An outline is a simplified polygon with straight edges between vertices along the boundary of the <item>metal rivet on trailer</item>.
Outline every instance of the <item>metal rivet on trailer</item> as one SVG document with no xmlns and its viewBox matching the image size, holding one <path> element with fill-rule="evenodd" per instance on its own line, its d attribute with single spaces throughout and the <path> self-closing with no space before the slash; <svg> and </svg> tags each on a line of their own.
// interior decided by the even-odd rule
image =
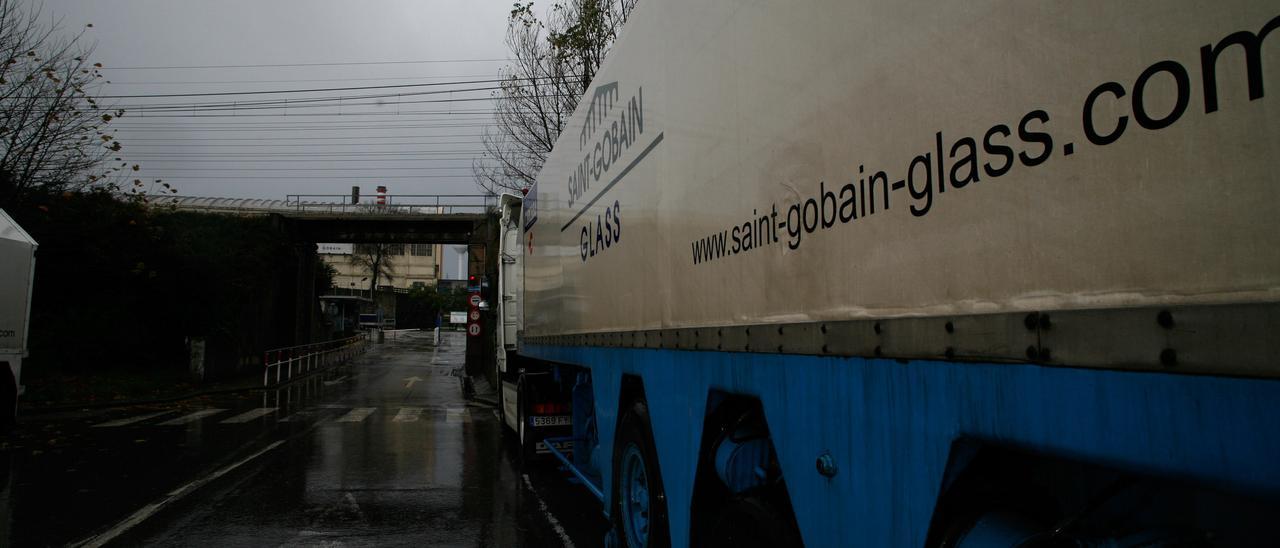
<svg viewBox="0 0 1280 548">
<path fill-rule="evenodd" d="M 827 326 L 825 323 L 820 325 L 820 331 L 822 334 L 826 334 L 828 330 Z"/>
<path fill-rule="evenodd" d="M 823 344 L 821 348 L 821 352 L 825 354 L 830 353 L 828 346 L 829 345 Z"/>
<path fill-rule="evenodd" d="M 947 347 L 944 352 L 945 357 L 949 360 L 954 359 L 955 355 L 954 347 Z"/>
<path fill-rule="evenodd" d="M 1160 354 L 1159 358 L 1161 364 L 1167 367 L 1172 367 L 1177 365 L 1177 351 L 1171 348 L 1165 348 Z"/>
<path fill-rule="evenodd" d="M 777 352 L 779 353 L 783 353 L 783 345 L 778 345 L 777 348 Z"/>
<path fill-rule="evenodd" d="M 882 330 L 880 322 L 875 322 L 873 325 L 873 329 L 876 334 L 880 334 Z"/>
<path fill-rule="evenodd" d="M 1026 350 L 1026 355 L 1028 360 L 1035 361 L 1039 354 L 1035 346 L 1028 346 Z"/>
<path fill-rule="evenodd" d="M 954 325 L 951 321 L 947 321 L 944 325 L 944 328 L 947 333 L 954 333 L 955 327 L 954 329 Z"/>
<path fill-rule="evenodd" d="M 783 335 L 784 333 L 784 328 L 783 326 L 779 326 L 777 329 L 777 331 L 779 335 Z"/>
<path fill-rule="evenodd" d="M 1175 324 L 1172 313 L 1168 310 L 1161 310 L 1157 316 L 1157 324 L 1166 329 L 1172 329 Z"/>
<path fill-rule="evenodd" d="M 1028 313 L 1024 319 L 1024 326 L 1029 330 L 1036 330 L 1039 325 L 1039 316 L 1036 312 Z"/>
<path fill-rule="evenodd" d="M 1039 328 L 1042 330 L 1046 330 L 1050 329 L 1052 325 L 1051 323 L 1050 314 L 1044 313 L 1039 315 Z"/>
<path fill-rule="evenodd" d="M 834 477 L 838 472 L 838 468 L 832 456 L 829 452 L 824 452 L 818 456 L 816 462 L 816 468 L 819 474 L 829 479 Z"/>
</svg>

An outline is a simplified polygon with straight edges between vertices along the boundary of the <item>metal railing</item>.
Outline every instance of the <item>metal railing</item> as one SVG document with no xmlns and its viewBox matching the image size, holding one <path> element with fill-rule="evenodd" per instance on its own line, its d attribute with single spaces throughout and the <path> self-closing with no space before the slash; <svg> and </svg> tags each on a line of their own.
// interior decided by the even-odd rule
<svg viewBox="0 0 1280 548">
<path fill-rule="evenodd" d="M 275 370 L 274 380 L 276 384 L 293 378 L 296 369 L 298 375 L 344 362 L 357 355 L 364 353 L 367 349 L 369 338 L 367 332 L 347 338 L 269 350 L 264 353 L 264 368 L 263 387 L 271 386 L 271 371 Z"/>
<path fill-rule="evenodd" d="M 496 208 L 499 198 L 495 195 L 465 194 L 416 195 L 378 195 L 362 197 L 359 203 L 352 203 L 351 195 L 331 194 L 310 195 L 296 194 L 286 195 L 285 205 L 298 213 L 320 213 L 324 214 L 343 213 L 369 215 L 413 215 L 470 213 L 482 214 Z"/>
</svg>

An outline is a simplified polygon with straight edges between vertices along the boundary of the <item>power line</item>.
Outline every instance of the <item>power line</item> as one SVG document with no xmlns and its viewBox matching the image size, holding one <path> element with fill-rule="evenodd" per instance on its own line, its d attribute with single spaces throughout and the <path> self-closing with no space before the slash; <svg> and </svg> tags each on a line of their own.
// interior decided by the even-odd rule
<svg viewBox="0 0 1280 548">
<path fill-rule="evenodd" d="M 190 144 L 138 144 L 131 138 L 128 148 L 131 152 L 138 149 L 161 148 L 189 148 L 193 149 L 231 147 L 247 148 L 292 147 L 313 147 L 336 146 L 347 146 L 351 144 L 372 144 L 394 146 L 457 144 L 475 144 L 482 143 L 482 140 L 470 140 L 423 142 L 406 142 L 364 143 L 357 141 L 346 143 L 303 143 L 281 144 L 206 144 L 202 145 Z"/>
<path fill-rule="evenodd" d="M 242 103 L 235 102 L 183 104 L 153 104 L 119 105 L 110 108 L 141 112 L 136 116 L 145 116 L 147 112 L 205 112 L 299 108 L 321 108 L 367 106 L 388 107 L 409 104 L 424 104 L 498 100 L 498 96 L 436 100 L 421 100 L 403 101 L 404 97 L 475 92 L 480 91 L 498 91 L 501 87 L 490 87 L 438 91 L 344 97 L 267 100 Z M 560 98 L 570 96 L 566 94 L 541 94 L 524 96 L 520 99 L 543 98 Z M 396 98 L 394 103 L 380 101 L 370 102 L 344 102 L 371 99 L 389 99 Z"/>
<path fill-rule="evenodd" d="M 334 153 L 340 150 L 352 150 L 351 146 L 365 145 L 420 146 L 453 145 L 462 145 L 474 147 L 483 143 L 480 141 L 461 141 L 457 142 L 430 143 L 426 142 L 388 143 L 339 143 L 265 144 L 251 145 L 229 144 L 187 145 L 169 145 L 131 144 L 128 148 L 128 154 L 134 157 L 134 153 L 149 154 L 165 154 L 186 155 L 209 149 L 218 149 L 235 148 L 251 150 L 268 150 L 282 148 L 301 148 L 305 150 L 319 150 L 318 154 L 337 148 Z M 211 152 L 211 154 L 232 154 L 236 152 L 223 150 L 219 152 Z M 375 151 L 397 151 L 400 149 L 386 148 L 380 148 Z M 354 152 L 373 152 L 376 150 L 354 150 Z M 292 154 L 287 150 L 277 150 L 282 154 Z"/>
<path fill-rule="evenodd" d="M 380 126 L 346 126 L 314 127 L 310 126 L 300 127 L 241 128 L 198 128 L 194 129 L 186 128 L 133 128 L 132 131 L 148 131 L 163 132 L 186 131 L 212 132 L 231 131 L 242 131 L 246 132 L 259 131 L 334 131 L 357 130 L 383 130 L 437 128 L 466 128 L 487 127 L 495 124 L 448 124 L 426 125 Z"/>
<path fill-rule="evenodd" d="M 148 121 L 153 119 L 178 118 L 227 118 L 278 117 L 345 117 L 368 116 L 403 116 L 436 114 L 445 115 L 480 114 L 497 114 L 498 111 L 491 109 L 469 109 L 467 110 L 441 111 L 411 111 L 389 112 L 371 112 L 301 113 L 273 113 L 241 114 L 237 113 L 227 114 L 153 114 L 145 116 L 129 116 L 120 118 L 130 121 Z"/>
<path fill-rule="evenodd" d="M 394 162 L 398 163 L 415 162 L 468 162 L 462 165 L 415 166 L 405 167 L 389 167 L 392 169 L 451 170 L 468 170 L 472 168 L 471 158 L 460 157 L 456 158 L 413 159 L 406 158 L 398 159 L 377 158 L 373 159 L 342 159 L 326 160 L 304 159 L 269 159 L 247 160 L 224 159 L 204 160 L 174 160 L 168 162 L 178 162 L 184 165 L 193 164 L 222 164 L 233 163 L 237 165 L 250 164 L 296 164 L 305 163 L 309 165 L 319 162 L 348 163 Z M 206 168 L 195 167 L 182 169 L 193 171 L 273 171 L 308 171 L 315 170 L 330 171 L 330 168 L 271 168 L 253 166 L 244 168 L 228 167 Z M 134 159 L 146 167 L 157 167 L 156 163 L 167 161 L 154 159 Z M 360 169 L 378 170 L 384 168 L 380 166 L 371 166 Z M 166 163 L 165 169 L 171 169 L 175 167 Z"/>
<path fill-rule="evenodd" d="M 527 78 L 514 77 L 502 79 L 472 80 L 372 86 L 340 87 L 300 89 L 243 91 L 231 92 L 210 92 L 163 94 L 107 95 L 95 96 L 95 99 L 155 98 L 197 97 L 239 95 L 255 95 L 297 93 L 313 93 L 343 91 L 353 91 L 383 89 L 395 89 L 429 87 L 449 85 L 465 85 L 519 81 L 553 80 L 557 77 L 531 77 Z"/>
<path fill-rule="evenodd" d="M 376 124 L 380 127 L 387 128 L 393 128 L 413 124 L 437 122 L 447 123 L 478 122 L 485 122 L 492 121 L 493 117 L 481 116 L 467 116 L 454 118 L 403 119 L 341 120 L 301 120 L 243 121 L 239 122 L 228 120 L 224 123 L 210 122 L 182 122 L 157 120 L 155 124 L 121 123 L 112 125 L 111 129 L 140 129 L 183 128 L 195 130 L 204 129 L 265 127 L 279 127 L 283 123 L 288 123 L 290 127 L 308 127 L 327 126 L 337 124 Z"/>
<path fill-rule="evenodd" d="M 183 172 L 202 172 L 207 171 L 225 173 L 231 171 L 258 172 L 275 172 L 280 171 L 289 172 L 322 171 L 328 172 L 337 171 L 361 171 L 373 173 L 390 170 L 401 171 L 409 170 L 420 171 L 461 170 L 470 170 L 471 166 L 409 167 L 376 166 L 376 167 L 334 168 L 281 168 L 261 167 L 239 168 L 203 168 L 199 167 L 183 168 Z M 385 160 L 362 160 L 365 161 L 387 161 Z M 345 162 L 355 162 L 360 160 L 348 160 Z"/>
<path fill-rule="evenodd" d="M 432 161 L 473 159 L 467 154 L 484 154 L 484 151 L 448 151 L 435 153 L 414 152 L 400 153 L 386 153 L 380 152 L 366 153 L 301 153 L 246 155 L 228 154 L 194 155 L 176 155 L 154 154 L 127 155 L 131 159 L 146 159 L 154 161 L 166 161 L 185 162 L 189 161 L 206 162 L 223 162 L 235 160 L 249 162 L 284 161 L 308 161 L 304 159 L 318 157 L 331 158 L 335 161 L 350 161 L 339 157 L 361 158 L 375 156 L 382 156 L 383 158 L 363 161 Z M 421 158 L 421 156 L 441 156 L 434 158 Z M 304 160 L 292 160 L 286 159 L 296 157 Z M 407 156 L 410 158 L 395 158 L 399 156 Z"/>
<path fill-rule="evenodd" d="M 256 110 L 286 108 L 301 108 L 363 106 L 394 106 L 385 104 L 373 103 L 362 103 L 335 105 L 313 105 L 286 103 L 282 103 L 266 106 L 253 106 L 247 107 L 230 104 L 225 107 L 213 108 L 198 106 L 183 106 L 171 109 L 167 108 L 161 109 L 154 106 L 144 108 L 136 107 L 130 107 L 138 110 L 143 113 L 134 117 L 145 117 L 146 109 L 158 109 L 157 112 L 183 111 L 188 110 L 195 112 L 211 112 L 245 110 Z M 444 99 L 436 100 L 404 101 L 396 103 L 394 105 L 407 104 L 448 103 L 496 100 L 500 97 L 483 97 L 479 98 Z M 567 95 L 539 95 L 526 98 L 549 98 L 563 97 Z"/>
<path fill-rule="evenodd" d="M 406 93 L 390 93 L 329 97 L 267 99 L 241 102 L 229 101 L 194 103 L 142 103 L 136 104 L 114 105 L 111 109 L 138 109 L 161 110 L 169 109 L 184 110 L 210 108 L 214 109 L 225 108 L 235 108 L 301 105 L 317 103 L 352 101 L 371 99 L 384 99 L 406 97 L 499 90 L 502 86 L 487 86 L 481 87 L 431 91 L 418 91 Z M 375 105 L 379 103 L 351 103 L 355 105 Z"/>
<path fill-rule="evenodd" d="M 337 66 L 363 66 L 413 64 L 442 64 L 476 62 L 507 62 L 513 60 L 504 58 L 494 58 L 492 59 L 452 59 L 436 60 L 343 62 L 323 63 L 292 63 L 270 64 L 220 65 L 159 66 L 103 67 L 104 70 L 145 70 L 178 69 L 206 69 L 294 67 Z"/>
<path fill-rule="evenodd" d="M 444 179 L 465 180 L 470 179 L 474 180 L 474 176 L 452 175 L 388 175 L 346 176 L 186 176 L 144 175 L 146 176 L 124 177 L 135 179 L 188 180 L 196 179 L 203 180 L 242 180 L 246 182 L 257 180 L 342 180 L 364 179 L 373 180 L 418 179 Z"/>
<path fill-rule="evenodd" d="M 308 79 L 258 80 L 209 80 L 187 81 L 124 81 L 112 80 L 111 85 L 187 85 L 210 84 L 217 85 L 259 83 L 290 83 L 313 82 L 364 81 L 415 80 L 424 80 L 434 78 L 485 78 L 492 74 L 469 74 L 463 75 L 416 76 L 368 78 L 330 78 Z"/>
<path fill-rule="evenodd" d="M 402 139 L 407 137 L 399 134 L 398 136 L 364 136 L 356 138 L 346 136 L 342 137 L 252 137 L 218 138 L 128 138 L 129 143 L 133 143 L 149 141 L 158 141 L 164 143 L 180 141 L 197 141 L 202 142 L 215 141 L 219 142 L 226 141 L 296 141 L 323 140 L 327 141 L 356 139 L 353 143 L 359 143 L 369 140 L 392 139 Z M 448 137 L 483 137 L 483 134 L 451 134 L 438 136 L 426 135 L 411 136 L 415 138 Z M 336 145 L 342 143 L 330 143 Z"/>
<path fill-rule="evenodd" d="M 351 155 L 356 156 L 441 156 L 467 154 L 481 154 L 485 152 L 474 147 L 475 143 L 460 143 L 468 147 L 459 149 L 401 150 L 374 149 L 370 150 L 338 150 L 313 152 L 281 151 L 267 151 L 263 152 L 253 151 L 240 152 L 230 151 L 213 151 L 209 152 L 189 151 L 140 151 L 139 154 L 125 153 L 131 157 L 139 157 L 144 156 L 174 158 L 179 157 L 207 157 L 211 158 L 226 157 L 233 158 L 299 156 L 323 156 L 327 157 Z M 116 156 L 122 157 L 126 154 L 118 154 Z"/>
</svg>

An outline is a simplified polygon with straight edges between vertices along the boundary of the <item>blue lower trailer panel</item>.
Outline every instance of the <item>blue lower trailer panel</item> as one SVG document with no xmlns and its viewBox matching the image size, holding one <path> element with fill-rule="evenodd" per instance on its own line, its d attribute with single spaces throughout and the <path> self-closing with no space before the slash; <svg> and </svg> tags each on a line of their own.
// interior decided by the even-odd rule
<svg viewBox="0 0 1280 548">
<path fill-rule="evenodd" d="M 713 389 L 760 398 L 805 545 L 918 546 L 924 544 L 954 440 L 967 437 L 1077 460 L 1217 486 L 1223 490 L 1277 497 L 1280 491 L 1280 381 L 1052 367 L 1022 364 L 963 363 L 674 350 L 526 345 L 524 355 L 591 369 L 600 444 L 592 462 L 599 463 L 606 501 L 613 495 L 610 464 L 623 376 L 635 376 L 643 381 L 668 505 L 672 546 L 687 547 L 692 493 L 708 395 Z M 839 473 L 829 479 L 817 473 L 814 461 L 826 451 L 833 456 Z"/>
</svg>

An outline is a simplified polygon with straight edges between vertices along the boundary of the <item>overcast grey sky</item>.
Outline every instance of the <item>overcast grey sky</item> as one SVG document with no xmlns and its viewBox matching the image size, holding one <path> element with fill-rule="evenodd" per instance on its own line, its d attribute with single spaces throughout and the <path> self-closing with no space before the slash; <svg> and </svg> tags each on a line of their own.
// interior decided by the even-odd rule
<svg viewBox="0 0 1280 548">
<path fill-rule="evenodd" d="M 84 38 L 97 46 L 93 59 L 104 64 L 108 81 L 101 94 L 122 96 L 291 90 L 408 85 L 418 86 L 386 89 L 180 97 L 124 97 L 105 100 L 129 111 L 113 125 L 123 146 L 122 160 L 141 166 L 138 177 L 147 182 L 162 178 L 185 196 L 267 198 L 282 199 L 288 194 L 347 194 L 358 185 L 366 197 L 382 184 L 393 194 L 478 194 L 469 166 L 480 151 L 480 134 L 491 119 L 492 83 L 422 85 L 495 79 L 507 56 L 504 39 L 510 0 L 217 0 L 50 0 L 43 3 L 46 15 L 62 18 L 63 29 L 72 33 L 92 22 Z M 447 253 L 446 275 L 457 276 L 453 253 Z"/>
<path fill-rule="evenodd" d="M 503 0 L 399 0 L 395 1 L 301 0 L 176 1 L 172 0 L 52 0 L 44 3 L 45 12 L 62 18 L 68 31 L 93 23 L 85 37 L 98 45 L 93 59 L 103 63 L 108 81 L 104 96 L 263 91 L 418 84 L 495 79 L 507 53 L 503 41 L 510 2 Z M 192 97 L 109 98 L 129 112 L 113 125 L 125 147 L 123 159 L 139 164 L 144 182 L 160 178 L 175 185 L 181 195 L 280 198 L 288 194 L 347 194 L 357 184 L 369 195 L 377 185 L 386 185 L 393 194 L 475 193 L 469 167 L 479 148 L 479 135 L 491 114 L 490 90 L 451 91 L 494 87 L 493 82 L 370 90 Z M 271 108 L 243 106 L 273 100 Z M 134 68 L 139 67 L 227 67 L 223 68 Z M 202 105 L 186 109 L 161 105 Z"/>
</svg>

